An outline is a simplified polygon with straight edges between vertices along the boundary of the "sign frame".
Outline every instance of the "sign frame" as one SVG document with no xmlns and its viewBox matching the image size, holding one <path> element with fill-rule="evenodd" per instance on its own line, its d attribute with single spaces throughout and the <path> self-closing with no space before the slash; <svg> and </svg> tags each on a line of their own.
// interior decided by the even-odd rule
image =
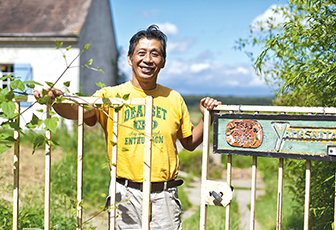
<svg viewBox="0 0 336 230">
<path fill-rule="evenodd" d="M 308 160 L 327 161 L 336 162 L 336 116 L 332 115 L 314 115 L 292 114 L 267 114 L 223 113 L 215 113 L 214 117 L 213 148 L 213 153 L 224 154 L 242 155 L 249 156 L 271 157 L 276 158 L 286 158 L 304 160 Z M 325 150 L 325 155 L 315 155 L 313 154 L 284 152 L 279 149 L 278 151 L 270 149 L 266 150 L 261 147 L 255 148 L 251 148 L 231 146 L 228 144 L 229 148 L 224 148 L 221 144 L 223 137 L 223 128 L 220 124 L 222 119 L 231 120 L 251 120 L 259 122 L 260 121 L 272 123 L 294 123 L 300 121 L 304 123 L 315 123 L 319 124 L 324 122 L 333 124 L 333 126 L 325 127 L 315 127 L 314 124 L 310 126 L 300 127 L 304 129 L 330 129 L 335 130 L 335 132 L 332 139 L 316 139 L 316 141 L 312 139 L 308 139 L 310 142 L 328 142 L 323 144 L 327 146 Z M 268 141 L 264 135 L 263 142 Z M 335 153 L 335 155 L 329 154 L 329 152 Z"/>
</svg>

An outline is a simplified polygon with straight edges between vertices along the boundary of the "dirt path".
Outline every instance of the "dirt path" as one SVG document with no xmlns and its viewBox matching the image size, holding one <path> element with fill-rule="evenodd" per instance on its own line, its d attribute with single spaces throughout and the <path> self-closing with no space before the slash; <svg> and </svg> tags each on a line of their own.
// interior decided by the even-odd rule
<svg viewBox="0 0 336 230">
<path fill-rule="evenodd" d="M 249 229 L 250 223 L 250 211 L 248 207 L 251 202 L 251 169 L 233 169 L 232 175 L 233 177 L 232 181 L 232 185 L 234 188 L 234 195 L 238 203 L 240 216 L 240 225 L 241 229 L 246 230 L 244 229 Z M 196 178 L 190 185 L 186 190 L 189 194 L 188 198 L 193 205 L 193 207 L 183 213 L 182 220 L 184 220 L 192 216 L 195 212 L 200 204 L 201 190 L 201 182 L 200 178 Z M 264 185 L 261 178 L 257 173 L 257 194 L 256 192 L 257 197 L 264 194 Z M 256 222 L 255 226 L 255 230 L 261 230 L 260 225 Z M 224 176 L 220 181 L 226 181 L 226 171 L 222 173 Z"/>
<path fill-rule="evenodd" d="M 24 195 L 25 187 L 34 184 L 38 186 L 44 186 L 44 149 L 37 150 L 33 156 L 31 147 L 24 147 L 21 149 L 20 164 L 20 196 Z M 235 187 L 234 194 L 238 203 L 241 219 L 240 221 L 242 229 L 248 229 L 249 225 L 250 213 L 248 206 L 250 203 L 251 196 L 249 188 L 251 187 L 251 169 L 233 169 L 232 176 L 233 176 L 232 183 L 233 187 Z M 0 191 L 1 197 L 6 199 L 12 202 L 12 193 L 5 189 L 5 188 L 13 183 L 13 149 L 0 155 L 0 174 L 1 178 Z M 199 178 L 190 184 L 190 187 L 186 189 L 189 194 L 189 199 L 194 206 L 183 213 L 182 218 L 184 220 L 190 217 L 198 208 L 200 204 L 201 190 L 201 182 Z M 93 226 L 97 226 L 97 230 L 106 229 L 107 223 L 107 213 L 103 213 L 97 217 L 91 222 Z M 258 179 L 257 184 L 257 196 L 263 194 L 263 185 L 261 176 L 257 176 Z M 61 149 L 52 152 L 52 162 L 58 161 L 61 157 L 60 153 Z M 225 181 L 226 172 L 223 172 L 224 177 L 220 180 Z M 256 224 L 256 230 L 260 230 L 259 224 Z M 94 214 L 88 212 L 86 216 L 91 216 Z"/>
</svg>

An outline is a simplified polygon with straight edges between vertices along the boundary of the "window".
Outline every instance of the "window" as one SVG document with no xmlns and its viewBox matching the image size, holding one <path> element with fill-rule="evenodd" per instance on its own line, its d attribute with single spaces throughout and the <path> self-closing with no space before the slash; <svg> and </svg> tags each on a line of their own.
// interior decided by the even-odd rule
<svg viewBox="0 0 336 230">
<path fill-rule="evenodd" d="M 14 69 L 13 64 L 0 64 L 0 77 L 6 76 L 12 74 L 14 74 L 13 67 Z M 8 78 L 4 80 L 0 80 L 0 88 L 6 88 L 10 86 L 10 81 L 12 81 Z"/>
<path fill-rule="evenodd" d="M 32 81 L 32 69 L 31 64 L 27 63 L 16 63 L 12 64 L 0 64 L 0 77 L 2 77 L 10 74 L 14 74 L 15 77 L 19 77 L 23 82 L 26 81 Z M 0 88 L 5 88 L 10 87 L 10 81 L 11 81 L 8 77 L 7 79 L 0 81 Z M 20 105 L 24 107 L 27 107 L 32 104 L 28 102 L 21 102 Z M 32 89 L 29 88 L 25 91 L 29 94 L 32 94 Z"/>
</svg>

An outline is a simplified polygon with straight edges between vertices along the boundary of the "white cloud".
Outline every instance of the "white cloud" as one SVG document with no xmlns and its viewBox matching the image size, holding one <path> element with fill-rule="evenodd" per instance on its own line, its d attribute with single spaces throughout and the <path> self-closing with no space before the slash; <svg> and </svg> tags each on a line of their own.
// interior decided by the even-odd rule
<svg viewBox="0 0 336 230">
<path fill-rule="evenodd" d="M 281 11 L 279 11 L 275 12 L 275 10 L 281 6 L 276 4 L 272 4 L 263 14 L 257 16 L 252 22 L 251 25 L 252 30 L 255 32 L 260 30 L 258 24 L 258 23 L 263 22 L 265 22 L 271 18 L 273 19 L 272 22 L 273 25 L 275 25 L 286 22 L 287 19 L 285 17 Z M 269 28 L 266 23 L 263 23 L 264 30 L 265 29 L 269 29 Z"/>
<path fill-rule="evenodd" d="M 187 52 L 194 42 L 194 40 L 190 38 L 184 38 L 182 39 L 177 40 L 173 41 L 170 41 L 167 45 L 167 50 L 168 56 L 171 53 L 179 54 Z"/>
<path fill-rule="evenodd" d="M 162 24 L 158 23 L 157 25 L 159 26 L 160 30 L 162 30 L 167 36 L 171 35 L 175 35 L 178 34 L 179 31 L 176 25 L 175 25 L 171 23 L 167 22 Z"/>
<path fill-rule="evenodd" d="M 210 64 L 206 63 L 201 63 L 197 64 L 192 64 L 190 67 L 191 72 L 196 73 L 200 72 L 209 68 L 210 66 Z"/>
<path fill-rule="evenodd" d="M 218 95 L 235 96 L 268 96 L 273 95 L 270 88 L 269 89 L 264 80 L 255 74 L 253 67 L 249 64 L 229 65 L 219 61 L 211 61 L 211 59 L 205 58 L 202 60 L 198 55 L 193 59 L 176 59 L 168 58 L 165 68 L 161 70 L 158 79 L 158 83 L 171 88 L 185 95 L 205 95 L 214 96 Z M 130 80 L 132 76 L 132 69 L 128 64 L 126 54 L 126 52 L 122 52 L 122 56 L 119 60 L 119 67 L 127 76 Z"/>
<path fill-rule="evenodd" d="M 141 14 L 142 16 L 148 18 L 148 17 L 152 17 L 157 15 L 161 12 L 159 10 L 155 9 L 154 9 L 150 11 L 142 11 Z"/>
<path fill-rule="evenodd" d="M 227 65 L 221 62 L 201 62 L 198 60 L 195 59 L 191 60 L 176 60 L 168 61 L 165 68 L 161 72 L 158 81 L 161 84 L 169 87 L 183 94 L 204 95 L 219 95 L 252 96 L 267 96 L 272 95 L 271 91 L 266 84 L 265 81 L 255 74 L 254 69 L 249 65 Z"/>
</svg>

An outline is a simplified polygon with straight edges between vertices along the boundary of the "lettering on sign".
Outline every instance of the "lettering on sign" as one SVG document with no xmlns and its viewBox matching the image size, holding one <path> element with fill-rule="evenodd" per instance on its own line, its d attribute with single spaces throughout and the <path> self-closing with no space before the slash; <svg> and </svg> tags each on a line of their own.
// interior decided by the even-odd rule
<svg viewBox="0 0 336 230">
<path fill-rule="evenodd" d="M 319 127 L 305 126 L 299 127 L 301 126 L 291 126 L 289 122 L 272 122 L 272 127 L 275 132 L 277 136 L 277 140 L 275 146 L 275 151 L 281 151 L 284 145 L 285 141 L 293 142 L 296 141 L 307 142 L 305 143 L 312 142 L 321 142 L 336 141 L 336 129 L 334 128 Z"/>
<path fill-rule="evenodd" d="M 257 148 L 258 147 L 262 144 L 263 138 L 263 131 L 262 127 L 257 121 L 249 120 L 232 120 L 227 124 L 226 129 L 226 140 L 229 145 L 237 147 L 253 148 Z"/>
</svg>

